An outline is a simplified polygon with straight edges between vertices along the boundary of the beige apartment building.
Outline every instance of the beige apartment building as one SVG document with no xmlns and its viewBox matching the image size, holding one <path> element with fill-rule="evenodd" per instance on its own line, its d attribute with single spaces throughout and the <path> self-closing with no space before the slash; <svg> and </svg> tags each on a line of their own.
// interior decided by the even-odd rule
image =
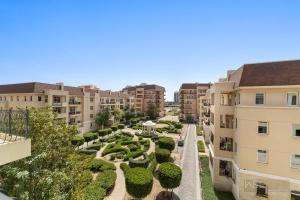
<svg viewBox="0 0 300 200">
<path fill-rule="evenodd" d="M 194 121 L 199 121 L 197 120 L 203 121 L 204 119 L 205 111 L 204 107 L 206 104 L 208 98 L 206 97 L 206 93 L 210 86 L 210 84 L 208 83 L 183 83 L 180 88 L 179 92 L 180 98 L 180 108 L 181 112 L 180 114 L 180 118 L 185 119 L 189 116 L 193 118 Z"/>
<path fill-rule="evenodd" d="M 300 199 L 300 107 L 299 103 L 300 85 L 300 60 L 296 61 L 288 61 L 250 64 L 246 64 L 234 71 L 228 71 L 226 78 L 214 83 L 210 89 L 210 124 L 202 122 L 205 133 L 206 141 L 209 141 L 209 152 L 210 168 L 214 186 L 221 190 L 232 191 L 236 199 L 245 200 L 256 200 L 260 199 L 281 200 Z"/>
<path fill-rule="evenodd" d="M 142 84 L 141 85 L 135 86 L 130 86 L 123 89 L 123 92 L 127 94 L 135 96 L 134 97 L 134 108 L 136 112 L 145 112 L 149 109 L 147 108 L 151 105 L 155 105 L 158 108 L 159 112 L 159 116 L 161 117 L 165 115 L 165 89 L 164 87 L 152 84 L 153 85 Z"/>
</svg>

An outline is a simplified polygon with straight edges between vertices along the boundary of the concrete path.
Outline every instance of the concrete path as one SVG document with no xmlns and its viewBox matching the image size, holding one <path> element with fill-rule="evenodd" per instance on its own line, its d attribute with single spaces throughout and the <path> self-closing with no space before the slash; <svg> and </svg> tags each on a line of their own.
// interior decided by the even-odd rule
<svg viewBox="0 0 300 200">
<path fill-rule="evenodd" d="M 181 184 L 179 188 L 178 189 L 178 193 L 177 193 L 180 198 L 180 200 L 201 200 L 201 193 L 199 171 L 199 163 L 198 159 L 197 142 L 196 129 L 195 125 L 187 125 L 187 129 L 186 130 L 187 132 L 184 147 L 182 160 L 181 165 L 183 174 Z"/>
<path fill-rule="evenodd" d="M 120 167 L 120 163 L 117 163 L 115 164 L 116 168 L 117 178 L 115 184 L 115 186 L 113 190 L 109 196 L 104 199 L 106 200 L 123 200 L 126 193 L 125 178 L 123 172 Z"/>
</svg>

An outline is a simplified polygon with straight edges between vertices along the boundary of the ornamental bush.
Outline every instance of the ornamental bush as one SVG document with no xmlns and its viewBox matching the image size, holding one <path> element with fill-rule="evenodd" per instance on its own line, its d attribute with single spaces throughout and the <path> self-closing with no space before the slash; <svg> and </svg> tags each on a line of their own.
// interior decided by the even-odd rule
<svg viewBox="0 0 300 200">
<path fill-rule="evenodd" d="M 132 152 L 128 152 L 126 156 L 124 157 L 124 161 L 128 160 L 130 158 L 135 158 L 140 156 L 145 152 L 143 150 L 139 149 L 137 150 Z"/>
<path fill-rule="evenodd" d="M 86 148 L 88 150 L 95 150 L 99 151 L 101 149 L 102 145 L 98 143 L 94 143 L 96 144 L 93 144 Z"/>
<path fill-rule="evenodd" d="M 153 184 L 153 178 L 152 174 L 149 170 L 142 168 L 137 167 L 139 168 L 131 168 L 126 170 L 125 177 L 126 188 L 128 193 L 132 196 L 136 198 L 141 198 L 145 197 L 151 192 Z"/>
<path fill-rule="evenodd" d="M 79 153 L 82 154 L 88 155 L 92 155 L 96 156 L 97 152 L 97 150 L 92 150 L 82 149 L 84 150 L 79 150 Z"/>
<path fill-rule="evenodd" d="M 123 171 L 125 175 L 126 173 L 130 168 L 127 163 L 122 163 L 121 162 L 120 167 Z"/>
<path fill-rule="evenodd" d="M 160 148 L 162 148 L 170 150 L 170 151 L 174 150 L 175 146 L 175 142 L 173 138 L 167 137 L 160 137 L 158 140 L 158 144 Z"/>
<path fill-rule="evenodd" d="M 118 124 L 118 129 L 124 129 L 125 128 L 125 124 Z"/>
<path fill-rule="evenodd" d="M 149 164 L 150 160 L 147 154 L 145 152 L 144 154 L 144 159 L 142 160 L 134 160 L 133 158 L 129 158 L 129 166 L 132 168 L 138 167 L 147 168 Z"/>
<path fill-rule="evenodd" d="M 170 151 L 167 149 L 160 148 L 156 148 L 155 152 L 155 156 L 158 163 L 168 162 L 170 159 Z"/>
<path fill-rule="evenodd" d="M 100 185 L 96 183 L 92 183 L 88 185 L 83 191 L 84 195 L 84 199 L 87 200 L 103 200 L 106 194 L 106 190 L 98 186 Z"/>
<path fill-rule="evenodd" d="M 116 126 L 112 126 L 111 128 L 113 132 L 117 131 L 118 129 L 118 127 Z"/>
<path fill-rule="evenodd" d="M 116 170 L 116 169 L 115 165 L 106 161 L 99 159 L 95 159 L 91 160 L 88 164 L 87 162 L 87 166 L 86 168 L 96 172 L 98 171 L 115 170 Z"/>
<path fill-rule="evenodd" d="M 98 133 L 90 132 L 88 133 L 87 133 L 83 135 L 85 142 L 87 142 L 87 143 L 93 140 L 96 140 L 98 137 Z"/>
<path fill-rule="evenodd" d="M 121 152 L 128 153 L 128 149 L 127 149 L 123 147 L 119 144 L 110 144 L 106 146 L 102 153 L 102 156 L 104 156 L 108 154 L 113 153 Z"/>
<path fill-rule="evenodd" d="M 99 137 L 100 135 L 102 137 L 107 135 L 108 134 L 106 129 L 101 129 L 103 130 L 98 130 Z"/>
<path fill-rule="evenodd" d="M 107 171 L 102 172 L 97 176 L 96 181 L 99 185 L 102 188 L 106 190 L 106 194 L 107 194 L 112 190 L 115 185 L 115 183 L 117 175 L 115 171 L 111 170 L 107 170 Z"/>
<path fill-rule="evenodd" d="M 172 163 L 168 162 L 164 163 L 163 163 L 159 166 L 158 173 L 158 178 L 160 183 L 162 187 L 168 189 L 172 189 L 178 187 L 180 184 L 182 176 L 182 172 L 180 168 L 176 165 Z"/>
<path fill-rule="evenodd" d="M 90 170 L 84 170 L 80 175 L 80 176 L 77 182 L 80 187 L 80 188 L 84 188 L 85 187 L 93 181 L 93 176 Z"/>
<path fill-rule="evenodd" d="M 75 136 L 74 137 L 71 141 L 72 145 L 76 146 L 80 146 L 84 144 L 85 140 L 83 136 L 77 135 Z"/>
</svg>

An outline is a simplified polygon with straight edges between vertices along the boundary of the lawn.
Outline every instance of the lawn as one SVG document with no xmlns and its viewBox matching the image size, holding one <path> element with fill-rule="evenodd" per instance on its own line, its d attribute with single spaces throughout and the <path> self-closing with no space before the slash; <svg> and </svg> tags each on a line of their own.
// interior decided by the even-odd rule
<svg viewBox="0 0 300 200">
<path fill-rule="evenodd" d="M 202 194 L 203 200 L 235 200 L 231 192 L 224 192 L 216 190 L 213 186 L 213 185 L 210 172 L 209 169 L 209 160 L 207 156 L 200 156 L 200 160 L 201 166 L 202 169 L 200 173 L 202 185 Z"/>
<path fill-rule="evenodd" d="M 202 140 L 200 140 L 197 142 L 198 150 L 199 152 L 204 153 L 205 153 L 205 148 L 204 144 Z"/>
<path fill-rule="evenodd" d="M 201 129 L 200 125 L 197 124 L 196 127 L 196 132 L 198 136 L 202 136 L 202 127 Z"/>
</svg>

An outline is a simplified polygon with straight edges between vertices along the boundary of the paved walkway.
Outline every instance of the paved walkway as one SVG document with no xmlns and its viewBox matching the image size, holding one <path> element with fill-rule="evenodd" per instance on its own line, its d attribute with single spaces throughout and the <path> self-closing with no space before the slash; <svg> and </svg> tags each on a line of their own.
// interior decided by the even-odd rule
<svg viewBox="0 0 300 200">
<path fill-rule="evenodd" d="M 199 171 L 199 164 L 198 157 L 197 144 L 196 129 L 195 125 L 187 125 L 187 130 L 186 128 L 187 133 L 184 146 L 182 162 L 181 165 L 183 173 L 181 184 L 179 188 L 177 193 L 180 198 L 180 200 L 201 200 L 201 193 Z"/>
<path fill-rule="evenodd" d="M 123 200 L 126 193 L 125 178 L 123 172 L 120 167 L 120 163 L 115 163 L 116 168 L 117 178 L 115 184 L 115 186 L 112 192 L 109 196 L 104 199 L 106 200 Z"/>
</svg>

